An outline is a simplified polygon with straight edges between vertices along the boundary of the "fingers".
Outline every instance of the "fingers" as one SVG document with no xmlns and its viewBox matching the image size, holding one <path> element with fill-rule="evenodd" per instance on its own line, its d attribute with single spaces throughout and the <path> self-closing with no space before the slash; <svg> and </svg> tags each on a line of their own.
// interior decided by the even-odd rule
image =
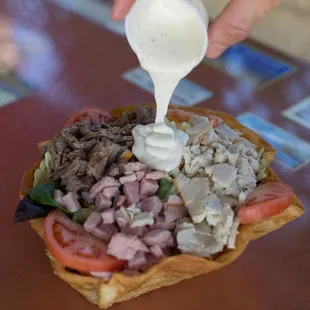
<svg viewBox="0 0 310 310">
<path fill-rule="evenodd" d="M 127 14 L 135 2 L 135 0 L 114 0 L 114 5 L 112 9 L 111 18 L 116 21 L 124 19 Z"/>
<path fill-rule="evenodd" d="M 0 73 L 4 73 L 13 70 L 17 67 L 19 59 L 20 59 L 19 51 L 18 47 L 14 42 L 13 28 L 12 27 L 8 20 L 0 16 Z"/>
<path fill-rule="evenodd" d="M 261 19 L 266 13 L 279 4 L 282 0 L 231 0 L 214 22 L 209 29 L 209 46 L 207 52 L 207 56 L 210 58 L 216 58 L 222 54 L 228 47 L 247 38 L 248 34 L 252 29 Z"/>
</svg>

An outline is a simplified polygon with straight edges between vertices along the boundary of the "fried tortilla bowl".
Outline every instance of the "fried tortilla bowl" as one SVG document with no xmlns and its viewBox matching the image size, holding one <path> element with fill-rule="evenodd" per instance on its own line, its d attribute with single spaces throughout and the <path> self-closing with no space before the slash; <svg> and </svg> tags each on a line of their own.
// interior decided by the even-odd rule
<svg viewBox="0 0 310 310">
<path fill-rule="evenodd" d="M 159 288 L 172 285 L 181 281 L 187 279 L 221 268 L 237 259 L 245 249 L 249 242 L 253 240 L 261 237 L 281 227 L 285 224 L 301 216 L 304 211 L 302 204 L 298 198 L 294 195 L 290 206 L 283 212 L 266 220 L 253 224 L 241 225 L 240 227 L 235 250 L 226 250 L 212 260 L 188 255 L 179 255 L 173 256 L 163 259 L 140 275 L 131 276 L 119 273 L 114 273 L 112 277 L 108 282 L 102 279 L 90 276 L 86 276 L 70 271 L 55 260 L 47 249 L 47 254 L 50 259 L 54 273 L 69 284 L 83 295 L 91 302 L 103 309 L 107 308 L 115 303 L 129 300 L 143 294 Z M 181 109 L 205 116 L 214 115 L 221 117 L 227 125 L 234 129 L 239 130 L 243 135 L 247 139 L 259 148 L 265 147 L 264 157 L 269 166 L 275 155 L 275 150 L 265 141 L 252 131 L 242 125 L 233 117 L 221 112 L 198 108 L 182 108 Z M 35 169 L 39 166 L 39 162 L 24 174 L 20 193 L 21 199 L 25 196 L 33 184 Z M 30 220 L 31 227 L 44 239 L 43 232 L 43 219 Z M 123 108 L 117 109 L 110 111 L 113 117 L 119 117 L 122 113 L 135 110 L 135 106 Z M 266 179 L 281 182 L 275 173 L 268 167 Z M 178 107 L 172 107 L 168 114 L 168 118 L 175 118 L 177 114 L 174 109 Z"/>
</svg>

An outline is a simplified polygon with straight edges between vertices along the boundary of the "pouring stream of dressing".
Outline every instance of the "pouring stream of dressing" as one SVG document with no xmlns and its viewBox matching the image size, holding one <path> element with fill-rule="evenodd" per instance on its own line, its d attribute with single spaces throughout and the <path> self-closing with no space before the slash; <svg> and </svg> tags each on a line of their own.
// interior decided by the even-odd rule
<svg viewBox="0 0 310 310">
<path fill-rule="evenodd" d="M 173 93 L 180 80 L 190 73 L 202 60 L 207 50 L 207 15 L 204 7 L 200 0 L 137 0 L 126 18 L 126 32 L 128 40 L 139 60 L 141 67 L 149 73 L 153 81 L 156 104 L 156 119 L 154 124 L 136 126 L 132 131 L 134 139 L 133 153 L 140 161 L 157 170 L 170 171 L 179 166 L 183 150 L 188 141 L 188 136 L 184 132 L 168 126 L 165 121 L 169 103 Z"/>
</svg>

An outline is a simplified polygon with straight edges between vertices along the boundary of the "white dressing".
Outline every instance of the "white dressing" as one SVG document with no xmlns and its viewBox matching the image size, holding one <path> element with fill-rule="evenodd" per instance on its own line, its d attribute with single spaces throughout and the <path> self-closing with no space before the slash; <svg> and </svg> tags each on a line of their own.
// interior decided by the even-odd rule
<svg viewBox="0 0 310 310">
<path fill-rule="evenodd" d="M 206 53 L 207 45 L 207 15 L 203 5 L 199 0 L 137 0 L 126 19 L 126 32 L 129 43 L 139 59 L 141 65 L 150 75 L 154 84 L 154 92 L 156 104 L 156 123 L 144 126 L 138 125 L 133 131 L 134 142 L 133 153 L 140 161 L 157 170 L 170 171 L 179 166 L 181 160 L 183 149 L 188 140 L 187 135 L 180 131 L 165 124 L 165 118 L 170 100 L 174 91 L 180 80 L 190 73 L 201 61 Z"/>
</svg>

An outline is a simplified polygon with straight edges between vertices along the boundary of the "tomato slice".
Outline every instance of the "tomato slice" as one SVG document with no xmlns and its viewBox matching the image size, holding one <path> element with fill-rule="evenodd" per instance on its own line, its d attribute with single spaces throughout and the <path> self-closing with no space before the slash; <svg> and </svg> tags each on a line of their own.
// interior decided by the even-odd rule
<svg viewBox="0 0 310 310">
<path fill-rule="evenodd" d="M 109 271 L 109 272 L 123 269 L 125 262 L 109 255 L 106 252 L 107 245 L 84 230 L 83 227 L 70 220 L 64 213 L 58 210 L 52 211 L 54 212 L 49 213 L 44 222 L 44 237 L 47 247 L 56 260 L 65 266 L 80 271 L 90 272 L 91 271 L 102 272 Z"/>
<path fill-rule="evenodd" d="M 270 182 L 261 183 L 248 197 L 244 205 L 241 206 L 238 213 L 241 223 L 245 224 L 257 222 L 275 215 L 280 213 L 289 207 L 293 194 L 292 188 L 289 186 L 279 182 L 270 181 Z"/>
<path fill-rule="evenodd" d="M 219 126 L 220 122 L 221 119 L 219 119 L 221 118 L 215 115 L 208 115 L 209 120 L 213 121 L 213 128 L 215 128 Z"/>
<path fill-rule="evenodd" d="M 180 109 L 168 109 L 167 116 L 168 120 L 170 121 L 183 122 L 187 122 L 189 121 L 191 117 L 195 115 L 195 113 L 187 111 Z"/>
<path fill-rule="evenodd" d="M 82 119 L 86 119 L 100 123 L 102 123 L 109 122 L 113 120 L 113 118 L 110 113 L 104 110 L 94 107 L 90 107 L 79 110 L 75 113 L 69 117 L 65 124 L 66 126 L 70 125 L 75 122 L 81 121 Z"/>
</svg>

